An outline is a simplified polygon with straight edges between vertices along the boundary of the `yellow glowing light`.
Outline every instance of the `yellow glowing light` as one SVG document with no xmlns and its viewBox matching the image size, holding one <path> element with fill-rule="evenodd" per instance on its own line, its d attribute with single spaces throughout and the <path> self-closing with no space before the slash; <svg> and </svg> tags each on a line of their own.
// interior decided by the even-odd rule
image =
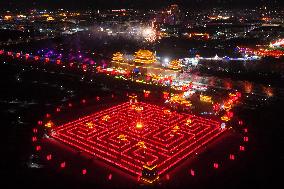
<svg viewBox="0 0 284 189">
<path fill-rule="evenodd" d="M 172 60 L 169 65 L 168 68 L 176 70 L 180 70 L 181 68 L 181 61 L 177 60 Z"/>
<path fill-rule="evenodd" d="M 142 106 L 139 106 L 135 107 L 135 109 L 138 113 L 139 112 L 143 111 L 143 107 Z"/>
<path fill-rule="evenodd" d="M 189 118 L 186 122 L 187 125 L 191 124 L 192 122 L 191 118 L 190 120 Z"/>
<path fill-rule="evenodd" d="M 5 20 L 9 20 L 13 18 L 11 17 L 13 16 L 8 15 L 4 16 L 4 18 Z"/>
<path fill-rule="evenodd" d="M 178 94 L 174 95 L 171 97 L 169 101 L 172 103 L 176 103 L 181 105 L 189 107 L 193 105 L 191 103 L 190 101 L 185 99 L 183 96 L 183 94 Z"/>
<path fill-rule="evenodd" d="M 112 59 L 114 61 L 116 61 L 120 62 L 124 60 L 123 55 L 122 53 L 118 52 L 116 53 L 114 53 Z"/>
<path fill-rule="evenodd" d="M 146 64 L 151 64 L 156 62 L 157 61 L 156 58 L 155 54 L 152 52 L 148 50 L 142 50 L 140 49 L 139 51 L 135 52 L 134 58 L 135 57 L 133 61 L 137 63 Z"/>
<path fill-rule="evenodd" d="M 103 115 L 102 121 L 107 121 L 111 118 L 110 117 L 109 115 L 105 115 L 104 117 Z"/>
<path fill-rule="evenodd" d="M 51 121 L 48 121 L 45 125 L 45 127 L 50 128 L 54 125 L 53 124 Z"/>
<path fill-rule="evenodd" d="M 212 98 L 213 97 L 202 95 L 200 95 L 200 101 L 206 102 L 209 103 L 213 103 Z"/>
<path fill-rule="evenodd" d="M 47 17 L 47 21 L 53 21 L 56 20 L 52 17 Z"/>
<path fill-rule="evenodd" d="M 178 131 L 179 129 L 180 131 L 180 127 L 179 126 L 175 126 L 172 130 L 173 133 L 174 131 L 174 133 Z"/>
<path fill-rule="evenodd" d="M 118 140 L 119 139 L 122 141 L 127 141 L 126 136 L 122 134 L 118 136 Z"/>
<path fill-rule="evenodd" d="M 150 166 L 146 164 L 142 166 L 144 167 L 142 168 L 144 168 L 151 171 L 152 170 L 156 168 L 158 166 L 156 165 Z"/>
<path fill-rule="evenodd" d="M 91 122 L 87 122 L 86 124 L 86 128 L 87 127 L 91 129 L 93 128 L 93 123 Z"/>
<path fill-rule="evenodd" d="M 227 111 L 231 110 L 232 109 L 232 105 L 228 102 L 226 104 L 225 102 L 223 108 Z"/>
<path fill-rule="evenodd" d="M 139 129 L 143 128 L 143 124 L 141 122 L 137 122 L 136 127 L 138 129 Z"/>
<path fill-rule="evenodd" d="M 163 110 L 164 114 L 169 115 L 171 114 L 171 111 L 169 110 L 164 110 L 164 112 Z"/>
<path fill-rule="evenodd" d="M 144 142 L 143 141 L 139 141 L 137 144 L 137 147 L 138 145 L 141 149 L 142 148 L 146 149 L 147 148 Z"/>
<path fill-rule="evenodd" d="M 226 115 L 225 115 L 221 117 L 221 120 L 226 122 L 230 121 L 230 118 Z"/>
</svg>

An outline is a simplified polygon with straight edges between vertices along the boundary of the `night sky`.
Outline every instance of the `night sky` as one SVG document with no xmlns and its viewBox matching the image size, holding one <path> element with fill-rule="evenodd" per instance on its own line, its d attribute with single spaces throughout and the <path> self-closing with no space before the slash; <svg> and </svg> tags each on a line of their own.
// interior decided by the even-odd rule
<svg viewBox="0 0 284 189">
<path fill-rule="evenodd" d="M 29 8 L 50 9 L 64 8 L 69 9 L 97 9 L 120 8 L 140 8 L 144 9 L 155 8 L 159 8 L 175 3 L 179 4 L 182 7 L 195 9 L 207 7 L 216 7 L 220 6 L 228 8 L 240 7 L 241 8 L 259 6 L 259 5 L 272 6 L 278 5 L 279 6 L 284 5 L 284 0 L 0 0 L 0 7 L 6 10 L 25 9 Z"/>
</svg>

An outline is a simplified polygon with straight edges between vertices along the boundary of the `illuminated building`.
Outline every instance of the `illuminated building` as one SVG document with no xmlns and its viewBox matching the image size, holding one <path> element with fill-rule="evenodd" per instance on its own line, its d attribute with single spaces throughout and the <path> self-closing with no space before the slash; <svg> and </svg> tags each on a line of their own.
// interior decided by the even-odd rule
<svg viewBox="0 0 284 189">
<path fill-rule="evenodd" d="M 139 51 L 135 52 L 134 58 L 135 57 L 133 61 L 136 63 L 143 64 L 151 64 L 156 62 L 157 61 L 156 58 L 155 54 L 152 52 L 148 50 L 142 50 L 140 49 Z"/>
<path fill-rule="evenodd" d="M 201 95 L 200 96 L 200 101 L 209 103 L 213 103 L 212 98 L 211 96 Z"/>
<path fill-rule="evenodd" d="M 112 60 L 115 61 L 122 62 L 124 60 L 123 55 L 122 53 L 118 52 L 114 54 L 113 55 Z"/>
<path fill-rule="evenodd" d="M 188 107 L 192 106 L 191 102 L 187 100 L 183 97 L 183 94 L 179 95 L 177 94 L 178 95 L 174 95 L 169 99 L 169 103 L 173 104 L 177 104 L 183 106 Z"/>
<path fill-rule="evenodd" d="M 180 113 L 167 111 L 162 107 L 141 102 L 134 102 L 136 103 L 126 102 L 92 114 L 71 122 L 53 128 L 53 132 L 50 134 L 51 138 L 58 140 L 67 145 L 87 153 L 107 163 L 123 170 L 132 175 L 139 176 L 142 181 L 149 183 L 154 182 L 176 165 L 187 159 L 209 143 L 227 129 L 220 129 L 221 123 L 219 122 L 184 113 Z M 135 107 L 139 107 L 141 111 L 137 111 Z M 129 99 L 135 99 L 134 95 Z"/>
<path fill-rule="evenodd" d="M 180 70 L 181 68 L 181 61 L 177 60 L 172 60 L 169 64 L 168 68 L 175 70 Z"/>
<path fill-rule="evenodd" d="M 207 39 L 206 40 L 210 38 L 210 35 L 207 33 L 189 33 L 186 35 L 190 38 Z"/>
<path fill-rule="evenodd" d="M 134 73 L 140 73 L 146 76 L 146 75 L 151 76 L 152 79 L 159 78 L 164 79 L 170 77 L 176 78 L 180 71 L 181 70 L 175 69 L 169 69 L 162 67 L 160 63 L 157 61 L 155 53 L 152 52 L 148 50 L 141 50 L 141 49 L 136 52 L 135 51 L 134 58 L 131 60 L 126 60 L 124 59 L 122 54 L 121 53 L 117 53 L 113 54 L 112 61 L 112 67 L 115 69 L 123 70 Z M 175 68 L 179 65 L 174 65 L 177 66 L 173 68 Z"/>
</svg>

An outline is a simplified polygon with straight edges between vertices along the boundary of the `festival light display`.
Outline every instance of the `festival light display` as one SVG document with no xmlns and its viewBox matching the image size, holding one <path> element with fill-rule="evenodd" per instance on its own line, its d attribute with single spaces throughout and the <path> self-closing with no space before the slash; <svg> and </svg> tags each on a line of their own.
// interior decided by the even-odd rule
<svg viewBox="0 0 284 189">
<path fill-rule="evenodd" d="M 201 95 L 200 96 L 200 101 L 210 103 L 212 103 L 213 105 L 213 101 L 211 96 Z"/>
<path fill-rule="evenodd" d="M 118 52 L 116 53 L 114 53 L 112 59 L 114 61 L 122 62 L 124 60 L 123 55 L 122 53 Z"/>
<path fill-rule="evenodd" d="M 194 154 L 198 150 L 210 142 L 226 130 L 220 128 L 220 122 L 215 121 L 184 113 L 172 112 L 161 107 L 141 102 L 137 102 L 135 95 L 130 96 L 131 101 L 95 113 L 57 127 L 53 127 L 52 137 L 68 145 L 81 150 L 109 163 L 126 171 L 131 174 L 140 176 L 143 181 L 150 183 L 156 181 L 161 175 L 165 174 L 175 165 Z M 82 174 L 87 173 L 83 168 Z M 61 164 L 61 168 L 65 167 L 65 164 Z"/>
<path fill-rule="evenodd" d="M 168 68 L 175 70 L 180 70 L 181 68 L 181 64 L 182 66 L 181 61 L 177 60 L 172 60 L 169 64 Z"/>
<path fill-rule="evenodd" d="M 139 51 L 135 52 L 134 58 L 135 57 L 133 61 L 136 63 L 145 64 L 151 64 L 156 62 L 157 61 L 156 58 L 155 54 L 152 52 L 148 50 L 142 50 L 140 49 Z"/>
<path fill-rule="evenodd" d="M 169 100 L 169 103 L 176 104 L 178 104 L 182 106 L 191 107 L 192 105 L 192 103 L 188 100 L 185 99 L 183 94 L 175 94 L 177 95 L 173 95 Z"/>
</svg>

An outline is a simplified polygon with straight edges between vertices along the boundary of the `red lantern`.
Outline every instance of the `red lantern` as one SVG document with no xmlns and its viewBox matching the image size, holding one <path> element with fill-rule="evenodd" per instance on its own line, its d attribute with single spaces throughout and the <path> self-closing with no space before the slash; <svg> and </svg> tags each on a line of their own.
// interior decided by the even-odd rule
<svg viewBox="0 0 284 189">
<path fill-rule="evenodd" d="M 66 166 L 66 162 L 62 162 L 60 165 L 61 168 L 65 168 Z"/>
<path fill-rule="evenodd" d="M 219 164 L 218 163 L 214 163 L 213 166 L 216 170 L 217 169 L 219 168 Z"/>
<path fill-rule="evenodd" d="M 192 168 L 190 171 L 191 176 L 195 176 L 195 172 Z"/>
<path fill-rule="evenodd" d="M 169 97 L 169 93 L 167 92 L 163 92 L 163 97 L 164 99 L 168 99 Z"/>
<path fill-rule="evenodd" d="M 83 169 L 82 172 L 83 175 L 86 175 L 87 174 L 87 170 L 85 169 Z"/>
<path fill-rule="evenodd" d="M 108 180 L 112 180 L 112 174 L 109 174 L 108 179 Z"/>
<path fill-rule="evenodd" d="M 147 98 L 149 97 L 150 91 L 145 91 L 144 89 L 144 97 Z"/>
<path fill-rule="evenodd" d="M 34 59 L 36 61 L 40 60 L 39 59 L 39 56 L 35 56 Z"/>
<path fill-rule="evenodd" d="M 32 137 L 32 142 L 36 142 L 37 141 L 37 137 L 35 136 Z"/>
<path fill-rule="evenodd" d="M 244 146 L 240 146 L 240 151 L 245 151 L 245 147 Z"/>
<path fill-rule="evenodd" d="M 36 151 L 40 151 L 41 150 L 41 146 L 37 145 L 39 146 L 36 146 Z"/>
<path fill-rule="evenodd" d="M 40 120 L 38 121 L 38 125 L 42 125 L 43 122 Z"/>
<path fill-rule="evenodd" d="M 235 160 L 235 155 L 234 154 L 230 154 L 229 157 L 230 160 Z"/>
<path fill-rule="evenodd" d="M 46 158 L 49 162 L 52 158 L 52 155 L 50 154 L 46 156 Z"/>
<path fill-rule="evenodd" d="M 56 62 L 57 65 L 60 65 L 61 64 L 61 60 L 59 59 L 57 59 Z"/>
</svg>

